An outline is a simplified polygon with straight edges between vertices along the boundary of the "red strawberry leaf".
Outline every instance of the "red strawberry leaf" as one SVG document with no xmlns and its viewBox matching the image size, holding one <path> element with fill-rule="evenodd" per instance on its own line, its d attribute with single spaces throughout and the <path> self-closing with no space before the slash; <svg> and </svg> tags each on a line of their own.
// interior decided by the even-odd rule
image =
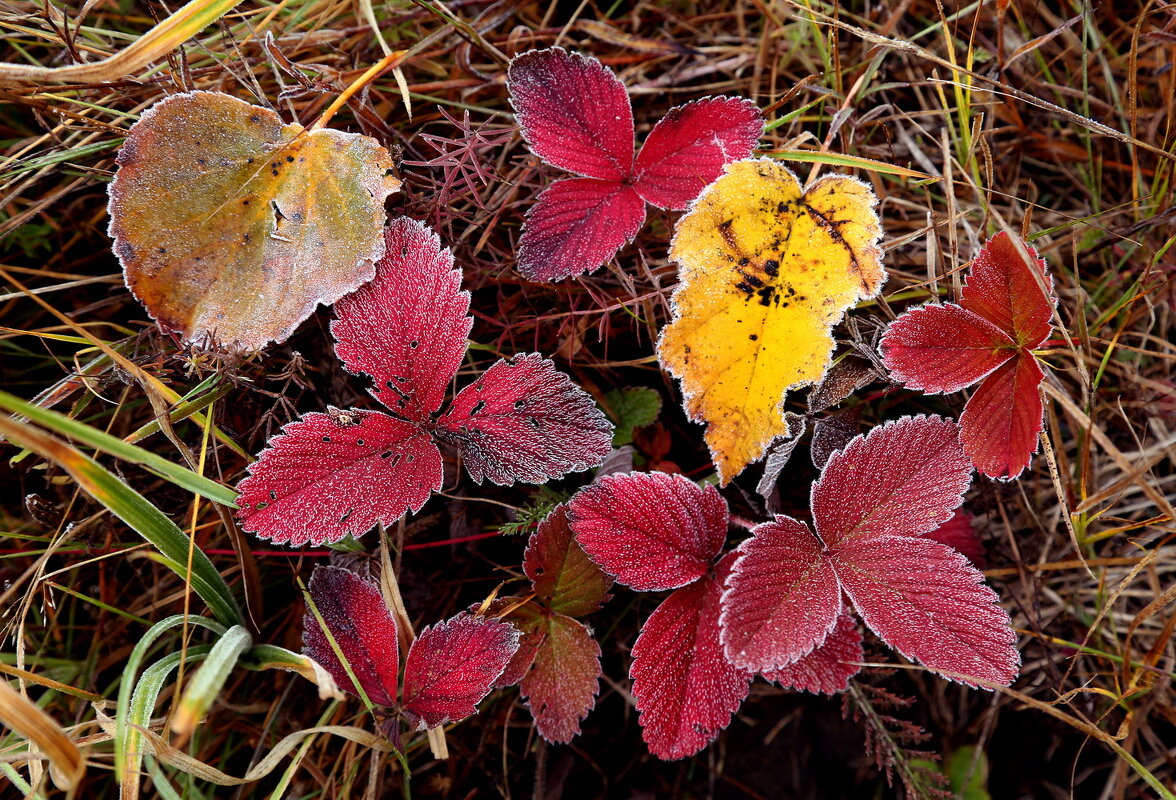
<svg viewBox="0 0 1176 800">
<path fill-rule="evenodd" d="M 806 525 L 787 516 L 777 515 L 774 521 L 755 526 L 752 535 L 733 552 L 737 557 L 722 596 L 722 641 L 727 659 L 737 666 L 757 671 L 774 670 L 791 664 L 821 645 L 833 629 L 842 610 L 842 597 L 833 568 L 824 554 L 822 544 Z"/>
<path fill-rule="evenodd" d="M 527 278 L 534 281 L 556 281 L 594 269 L 612 259 L 623 246 L 635 238 L 646 218 L 645 203 L 633 188 L 620 182 L 576 178 L 557 181 L 543 191 L 528 212 L 519 245 L 517 269 Z"/>
<path fill-rule="evenodd" d="M 705 577 L 673 592 L 647 619 L 632 650 L 633 658 L 630 674 L 644 740 L 653 754 L 665 760 L 680 759 L 694 754 L 710 743 L 726 726 L 747 695 L 752 673 L 736 667 L 725 658 L 719 638 L 719 619 L 723 577 L 732 561 L 729 556 L 718 565 L 718 578 Z"/>
<path fill-rule="evenodd" d="M 577 174 L 602 180 L 621 181 L 629 177 L 633 166 L 634 129 L 630 101 L 625 87 L 614 74 L 594 58 L 555 47 L 522 53 L 512 60 L 508 69 L 507 85 L 515 115 L 526 141 L 533 152 L 548 163 Z"/>
<path fill-rule="evenodd" d="M 656 591 L 681 587 L 706 575 L 726 538 L 728 518 L 727 504 L 713 486 L 700 487 L 682 476 L 659 473 L 630 473 L 602 478 L 579 492 L 569 503 L 569 519 L 577 541 L 593 561 L 619 582 L 638 591 Z"/>
<path fill-rule="evenodd" d="M 1020 253 L 1017 242 L 1002 231 L 987 242 L 972 264 L 971 270 L 962 290 L 960 304 L 966 309 L 984 318 L 1008 334 L 1018 347 L 1028 349 L 1039 347 L 1050 334 L 1052 313 L 1057 303 L 1043 259 L 1039 258 L 1034 248 L 1022 242 L 1029 260 Z"/>
<path fill-rule="evenodd" d="M 403 708 L 410 718 L 419 720 L 419 728 L 433 728 L 445 723 L 458 721 L 476 713 L 476 706 L 492 688 L 518 649 L 519 633 L 512 625 L 498 620 L 461 613 L 444 622 L 423 630 L 410 649 L 406 660 L 403 684 Z"/>
<path fill-rule="evenodd" d="M 634 189 L 648 202 L 658 208 L 684 210 L 704 188 L 720 176 L 726 164 L 750 157 L 763 131 L 763 119 L 758 107 L 747 99 L 732 97 L 708 97 L 673 108 L 655 125 L 636 159 Z"/>
<path fill-rule="evenodd" d="M 967 511 L 959 510 L 950 519 L 937 529 L 924 534 L 924 538 L 949 546 L 961 553 L 977 568 L 983 569 L 985 561 L 984 554 L 984 549 L 972 525 L 972 517 Z"/>
<path fill-rule="evenodd" d="M 377 587 L 347 570 L 328 566 L 319 566 L 313 571 L 309 585 L 310 597 L 367 697 L 375 705 L 389 707 L 396 705 L 399 664 L 397 631 L 395 623 Z M 358 696 L 356 688 L 314 614 L 309 609 L 303 620 L 303 653 L 321 665 L 332 677 L 340 688 Z"/>
<path fill-rule="evenodd" d="M 550 743 L 566 743 L 580 734 L 580 723 L 594 707 L 599 690 L 600 666 L 600 648 L 589 629 L 573 618 L 559 614 L 543 614 L 544 634 L 529 670 L 519 684 L 521 693 L 531 712 L 540 735 Z"/>
<path fill-rule="evenodd" d="M 1035 357 L 1029 351 L 1022 351 L 1016 358 L 1007 362 L 983 381 L 970 398 L 960 419 L 962 444 L 979 471 L 992 478 L 1010 480 L 1020 475 L 1028 465 L 1039 444 L 1039 436 L 1044 426 L 1044 410 L 1039 387 L 1045 376 Z"/>
<path fill-rule="evenodd" d="M 539 525 L 529 539 L 523 562 L 524 573 L 531 579 L 538 602 L 555 613 L 572 617 L 580 617 L 598 610 L 608 598 L 608 592 L 614 582 L 587 555 L 576 541 L 568 522 L 566 505 L 559 505 Z"/>
<path fill-rule="evenodd" d="M 929 304 L 907 311 L 889 326 L 881 341 L 881 349 L 892 378 L 909 388 L 931 393 L 949 393 L 958 391 L 982 379 L 1016 355 L 1017 347 L 1011 338 L 997 326 L 978 315 L 954 304 L 936 305 Z"/>
<path fill-rule="evenodd" d="M 1056 300 L 1045 265 L 1034 249 L 1002 233 L 992 238 L 976 257 L 961 294 L 960 305 L 926 306 L 902 314 L 888 329 L 881 344 L 884 360 L 893 377 L 908 387 L 933 392 L 951 392 L 980 381 L 961 418 L 961 443 L 980 471 L 992 478 L 1010 480 L 1022 474 L 1036 449 L 1044 421 L 1039 387 L 1044 375 L 1031 352 L 1049 337 Z M 1028 259 L 1017 247 L 1024 246 Z"/>
<path fill-rule="evenodd" d="M 434 429 L 437 436 L 459 448 L 469 475 L 479 484 L 486 480 L 502 485 L 518 481 L 540 483 L 597 465 L 611 449 L 612 427 L 588 394 L 540 354 L 526 354 L 499 361 L 457 395 Z"/>
<path fill-rule="evenodd" d="M 1020 659 L 1008 614 L 999 606 L 997 594 L 984 584 L 984 576 L 967 562 L 966 558 L 948 546 L 923 538 L 885 536 L 867 541 L 856 540 L 832 556 L 833 564 L 842 586 L 862 619 L 882 640 L 901 653 L 933 670 L 950 672 L 1003 685 L 1010 685 L 1017 675 Z M 966 677 L 957 680 L 976 686 Z"/>
<path fill-rule="evenodd" d="M 823 542 L 833 548 L 849 540 L 862 541 L 885 535 L 918 535 L 932 530 L 948 520 L 960 503 L 971 480 L 972 464 L 960 445 L 956 422 L 935 416 L 906 417 L 879 426 L 831 456 L 812 490 L 812 510 L 815 527 Z"/>
<path fill-rule="evenodd" d="M 389 525 L 410 510 L 417 511 L 442 483 L 442 461 L 440 452 L 427 434 L 413 425 L 378 412 L 335 410 L 328 414 L 313 412 L 286 426 L 248 468 L 249 474 L 239 485 L 239 517 L 243 528 L 273 542 L 294 545 L 333 543 L 348 535 L 359 536 L 378 524 Z"/>
<path fill-rule="evenodd" d="M 852 677 L 861 670 L 860 664 L 864 658 L 861 635 L 854 617 L 846 611 L 838 619 L 836 625 L 823 644 L 812 652 L 787 666 L 761 673 L 764 678 L 783 687 L 814 693 L 835 694 L 846 690 Z"/>
<path fill-rule="evenodd" d="M 455 268 L 450 250 L 442 248 L 437 235 L 421 223 L 404 217 L 393 220 L 385 230 L 386 254 L 376 264 L 376 278 L 335 304 L 337 318 L 331 325 L 337 355 L 350 372 L 369 374 L 375 381 L 370 393 L 401 417 L 420 424 L 441 407 L 446 391 L 464 356 L 473 318 L 468 315 L 470 293 L 460 290 L 462 272 Z"/>
</svg>

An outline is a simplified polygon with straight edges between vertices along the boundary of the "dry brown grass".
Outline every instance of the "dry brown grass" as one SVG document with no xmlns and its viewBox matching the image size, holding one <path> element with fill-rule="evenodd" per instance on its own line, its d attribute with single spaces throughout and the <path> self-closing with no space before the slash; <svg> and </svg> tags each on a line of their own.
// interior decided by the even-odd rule
<svg viewBox="0 0 1176 800">
<path fill-rule="evenodd" d="M 675 463 L 700 476 L 708 466 L 698 427 L 687 423 L 651 353 L 675 277 L 665 252 L 674 215 L 661 212 L 613 266 L 590 277 L 553 286 L 526 283 L 512 269 L 522 213 L 556 173 L 533 158 L 513 130 L 504 91 L 504 56 L 557 42 L 595 53 L 630 85 L 641 137 L 670 105 L 715 92 L 748 95 L 775 119 L 816 99 L 814 107 L 764 137 L 768 149 L 803 148 L 865 156 L 933 174 L 928 183 L 866 173 L 882 200 L 890 281 L 883 300 L 858 310 L 852 338 L 864 342 L 906 305 L 958 289 L 961 268 L 995 229 L 1025 232 L 1050 262 L 1061 301 L 1049 353 L 1047 452 L 1017 484 L 977 481 L 967 507 L 981 518 L 992 580 L 1022 633 L 1023 673 L 1011 692 L 972 692 L 921 672 L 868 670 L 864 681 L 915 700 L 887 713 L 928 731 L 927 749 L 944 752 L 975 744 L 990 758 L 993 797 L 1156 797 L 1142 773 L 1176 786 L 1174 503 L 1176 499 L 1174 292 L 1173 128 L 1176 120 L 1176 12 L 1170 5 L 995 2 L 941 6 L 927 0 L 848 5 L 778 1 L 548 4 L 448 2 L 456 28 L 425 3 L 378 6 L 380 25 L 392 48 L 437 36 L 404 70 L 413 95 L 411 122 L 390 74 L 355 97 L 333 124 L 373 135 L 398 151 L 406 184 L 390 210 L 430 221 L 453 248 L 474 294 L 475 340 L 496 354 L 535 349 L 552 355 L 597 397 L 616 385 L 653 385 L 668 399 L 660 426 Z M 210 373 L 233 382 L 215 421 L 248 452 L 297 411 L 357 401 L 363 391 L 333 360 L 323 311 L 286 344 L 250 359 L 184 350 L 156 332 L 124 288 L 106 236 L 105 194 L 117 145 L 137 114 L 166 94 L 186 88 L 217 89 L 268 105 L 307 125 L 382 52 L 355 3 L 326 0 L 249 1 L 145 73 L 100 84 L 0 88 L 0 232 L 5 238 L 0 306 L 0 385 L 27 399 L 52 389 L 57 408 L 122 437 L 153 418 L 131 375 L 108 367 L 74 378 L 96 354 L 79 333 L 100 337 L 183 395 Z M 761 687 L 713 749 L 684 763 L 660 764 L 645 754 L 626 693 L 627 649 L 653 600 L 623 594 L 595 618 L 609 679 L 582 738 L 562 749 L 538 743 L 515 693 L 504 693 L 449 735 L 450 760 L 436 762 L 419 741 L 409 751 L 414 794 L 452 796 L 863 797 L 894 793 L 863 750 L 861 725 L 844 721 L 837 703 Z M 150 624 L 183 608 L 184 586 L 171 572 L 145 558 L 138 539 L 63 476 L 5 446 L 0 527 L 1 668 L 81 744 L 89 766 L 78 797 L 104 797 L 115 791 L 110 744 L 102 742 L 88 698 L 45 686 L 50 680 L 113 700 L 128 652 Z M 355 703 L 320 704 L 309 684 L 289 674 L 237 672 L 186 752 L 231 774 L 243 774 L 283 735 L 314 724 L 368 724 Z M 61 13 L 40 2 L 0 4 L 0 58 L 56 66 L 125 48 L 167 12 L 158 4 L 101 3 Z M 261 640 L 297 648 L 302 604 L 295 582 L 318 558 L 257 552 L 240 560 L 223 520 L 205 502 L 195 536 L 249 605 Z M 415 620 L 430 622 L 484 596 L 520 563 L 522 541 L 508 538 L 402 553 L 401 580 Z M 404 783 L 396 759 L 324 735 L 308 743 L 283 797 L 393 797 Z M 485 491 L 450 482 L 455 499 L 434 501 L 400 533 L 415 543 L 465 536 L 502 523 L 501 508 L 465 496 L 523 505 L 524 489 Z M 877 383 L 857 394 L 864 427 L 906 412 L 961 410 L 962 397 L 930 398 Z M 123 476 L 175 520 L 189 519 L 192 497 L 130 465 Z M 269 796 L 285 768 L 240 790 L 215 789 L 163 768 L 186 796 Z M 783 505 L 803 509 L 813 471 L 799 458 L 786 474 Z M 242 472 L 243 459 L 214 442 L 205 473 L 232 484 Z M 727 494 L 745 516 L 759 516 L 750 475 Z M 53 786 L 36 766 L 13 771 L 48 796 Z M 0 757 L 20 761 L 21 739 L 7 736 Z M 147 445 L 176 461 L 181 454 L 158 435 Z M 68 323 L 14 287 L 12 278 L 31 288 Z M 199 448 L 200 429 L 179 425 L 180 438 Z M 893 662 L 893 654 L 876 647 L 870 660 Z M 911 773 L 900 748 L 886 751 Z"/>
</svg>

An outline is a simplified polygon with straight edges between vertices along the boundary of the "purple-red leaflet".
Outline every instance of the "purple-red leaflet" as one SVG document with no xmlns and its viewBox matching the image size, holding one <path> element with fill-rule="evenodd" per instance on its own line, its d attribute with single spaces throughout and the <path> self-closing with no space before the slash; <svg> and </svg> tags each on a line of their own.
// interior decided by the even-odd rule
<svg viewBox="0 0 1176 800">
<path fill-rule="evenodd" d="M 961 442 L 978 469 L 992 478 L 1013 479 L 1028 466 L 1044 422 L 1039 386 L 1044 375 L 1032 352 L 1048 338 L 1056 301 L 1045 265 L 1033 248 L 1022 242 L 1029 260 L 1022 255 L 1016 242 L 1003 232 L 988 241 L 974 261 L 958 304 L 927 305 L 908 311 L 893 322 L 881 340 L 882 356 L 894 379 L 906 386 L 932 393 L 949 393 L 980 382 L 961 417 Z"/>
<path fill-rule="evenodd" d="M 738 558 L 728 579 L 722 601 L 721 636 L 727 658 L 740 667 L 758 671 L 777 669 L 792 663 L 819 647 L 834 628 L 843 606 L 836 576 L 820 542 L 805 524 L 787 516 L 777 515 L 774 521 L 758 525 L 734 553 Z"/>
<path fill-rule="evenodd" d="M 633 660 L 630 673 L 643 739 L 653 754 L 667 760 L 687 757 L 707 746 L 726 726 L 748 693 L 752 673 L 736 667 L 725 658 L 719 638 L 720 599 L 723 581 L 734 556 L 729 553 L 716 567 L 716 577 L 707 576 L 673 592 L 647 619 L 632 650 Z"/>
<path fill-rule="evenodd" d="M 543 160 L 584 177 L 555 183 L 543 192 L 528 215 L 520 242 L 518 269 L 531 280 L 553 281 L 594 269 L 612 258 L 623 245 L 632 240 L 645 220 L 645 201 L 660 208 L 684 209 L 731 162 L 750 156 L 763 129 L 762 115 L 750 101 L 728 97 L 706 98 L 674 108 L 655 126 L 635 162 L 633 155 L 634 125 L 627 90 L 614 74 L 594 58 L 557 48 L 525 52 L 512 60 L 508 73 L 508 88 L 519 125 L 531 150 Z"/>
<path fill-rule="evenodd" d="M 928 538 L 912 538 L 935 530 L 959 504 L 970 470 L 960 448 L 955 424 L 937 417 L 915 417 L 884 424 L 831 457 L 813 492 L 813 516 L 820 538 L 799 522 L 783 517 L 761 526 L 736 550 L 740 558 L 725 585 L 722 638 L 729 658 L 744 667 L 771 672 L 814 649 L 832 629 L 845 592 L 864 621 L 890 646 L 936 670 L 962 674 L 965 684 L 977 679 L 1008 685 L 1016 677 L 1019 658 L 1010 621 L 981 574 L 959 553 Z M 887 462 L 892 474 L 881 475 L 877 465 Z M 783 625 L 770 616 L 771 612 L 782 614 Z"/>
<path fill-rule="evenodd" d="M 476 713 L 476 705 L 487 695 L 519 647 L 519 633 L 512 625 L 493 619 L 461 613 L 446 621 L 423 630 L 410 649 L 406 660 L 403 684 L 403 707 L 406 713 L 420 720 L 420 728 L 432 728 L 445 723 L 458 721 Z"/>
<path fill-rule="evenodd" d="M 530 667 L 520 682 L 520 692 L 532 714 L 538 732 L 550 743 L 567 743 L 580 733 L 580 723 L 595 706 L 601 673 L 600 648 L 590 629 L 576 619 L 560 614 L 543 614 L 544 636 Z"/>
<path fill-rule="evenodd" d="M 588 394 L 539 354 L 527 354 L 496 362 L 473 383 L 461 390 L 437 423 L 435 435 L 457 446 L 470 476 L 479 484 L 486 480 L 502 485 L 518 481 L 540 483 L 597 465 L 610 452 L 613 427 Z"/>
<path fill-rule="evenodd" d="M 442 455 L 427 433 L 411 424 L 374 411 L 334 411 L 330 413 L 310 413 L 284 427 L 282 433 L 270 439 L 268 446 L 248 469 L 249 475 L 239 484 L 238 515 L 243 528 L 273 542 L 297 546 L 337 541 L 348 535 L 362 535 L 378 524 L 389 525 L 410 510 L 418 511 L 433 491 L 442 488 Z"/>
<path fill-rule="evenodd" d="M 903 418 L 872 429 L 867 435 L 856 437 L 845 448 L 831 455 L 811 492 L 811 505 L 815 527 L 822 541 L 831 548 L 850 540 L 863 541 L 882 535 L 920 535 L 938 527 L 950 518 L 971 482 L 972 464 L 959 443 L 957 425 L 953 420 L 922 416 Z"/>
<path fill-rule="evenodd" d="M 337 319 L 332 325 L 339 357 L 349 369 L 370 374 L 377 384 L 370 391 L 397 416 L 358 410 L 312 413 L 291 424 L 270 441 L 239 486 L 239 517 L 245 529 L 278 543 L 321 544 L 365 533 L 377 524 L 387 525 L 421 506 L 442 483 L 441 455 L 432 437 L 457 445 L 474 480 L 541 482 L 598 464 L 611 449 L 611 426 L 588 395 L 550 362 L 535 353 L 497 362 L 474 383 L 460 392 L 440 420 L 433 419 L 466 351 L 466 340 L 471 324 L 468 293 L 460 290 L 461 274 L 435 234 L 419 222 L 399 217 L 388 225 L 385 256 L 376 264 L 376 278 L 337 304 Z"/>
<path fill-rule="evenodd" d="M 345 569 L 320 565 L 313 572 L 308 586 L 310 598 L 371 703 L 388 708 L 396 705 L 399 664 L 397 629 L 377 587 Z M 308 609 L 303 621 L 303 653 L 321 665 L 332 677 L 340 688 L 358 696 L 355 686 L 312 612 Z"/>
<path fill-rule="evenodd" d="M 929 538 L 883 537 L 844 548 L 832 558 L 841 584 L 863 621 L 887 644 L 928 668 L 960 674 L 959 681 L 976 686 L 970 677 L 1008 686 L 1017 677 L 1020 657 L 1008 615 L 999 605 L 996 593 L 984 584 L 984 577 L 962 554 Z"/>
<path fill-rule="evenodd" d="M 860 671 L 864 655 L 861 636 L 852 613 L 844 612 L 822 645 L 812 652 L 789 665 L 781 668 L 762 672 L 762 677 L 783 687 L 814 693 L 836 694 L 848 688 L 850 679 Z"/>
<path fill-rule="evenodd" d="M 721 549 L 727 534 L 728 512 L 726 502 L 713 486 L 701 487 L 680 475 L 636 472 L 602 478 L 579 492 L 569 503 L 569 520 L 577 541 L 593 561 L 620 583 L 639 591 L 654 591 L 682 587 L 705 575 Z"/>
</svg>

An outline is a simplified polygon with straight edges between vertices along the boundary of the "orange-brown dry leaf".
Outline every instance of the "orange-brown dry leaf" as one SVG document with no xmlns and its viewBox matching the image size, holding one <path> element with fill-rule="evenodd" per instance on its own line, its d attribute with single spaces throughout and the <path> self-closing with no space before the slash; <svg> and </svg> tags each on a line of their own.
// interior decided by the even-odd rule
<svg viewBox="0 0 1176 800">
<path fill-rule="evenodd" d="M 661 334 L 658 350 L 662 366 L 681 380 L 689 416 L 707 425 L 706 439 L 723 485 L 764 454 L 771 440 L 788 432 L 781 408 L 787 390 L 821 380 L 828 368 L 834 343 L 830 331 L 851 305 L 877 295 L 886 278 L 877 244 L 882 232 L 872 190 L 863 182 L 841 175 L 824 176 L 803 190 L 792 171 L 768 159 L 740 161 L 727 166 L 726 173 L 704 191 L 678 223 L 669 255 L 680 264 L 680 283 L 673 296 L 674 318 Z"/>
<path fill-rule="evenodd" d="M 163 328 L 180 333 L 185 341 L 230 343 L 251 350 L 286 339 L 319 303 L 330 304 L 374 277 L 374 261 L 383 254 L 384 199 L 398 188 L 389 152 L 370 137 L 327 129 L 307 130 L 296 124 L 284 125 L 276 113 L 220 93 L 194 92 L 171 96 L 149 109 L 133 127 L 118 155 L 118 172 L 110 188 L 110 232 L 130 289 Z"/>
</svg>

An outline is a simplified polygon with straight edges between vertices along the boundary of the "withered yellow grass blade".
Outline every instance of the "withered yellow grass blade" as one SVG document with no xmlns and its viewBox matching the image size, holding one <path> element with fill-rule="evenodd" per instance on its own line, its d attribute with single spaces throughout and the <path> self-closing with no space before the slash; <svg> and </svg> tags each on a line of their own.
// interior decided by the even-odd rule
<svg viewBox="0 0 1176 800">
<path fill-rule="evenodd" d="M 0 86 L 11 86 L 23 84 L 67 83 L 92 83 L 118 80 L 134 74 L 152 62 L 160 59 L 238 5 L 242 0 L 192 0 L 123 50 L 97 62 L 53 67 L 47 67 L 10 63 L 0 63 Z"/>
</svg>

